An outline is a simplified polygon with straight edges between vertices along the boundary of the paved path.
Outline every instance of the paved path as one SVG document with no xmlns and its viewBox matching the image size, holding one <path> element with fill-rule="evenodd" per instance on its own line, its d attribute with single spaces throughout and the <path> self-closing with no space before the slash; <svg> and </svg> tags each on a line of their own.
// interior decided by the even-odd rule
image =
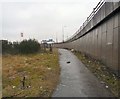
<svg viewBox="0 0 120 99">
<path fill-rule="evenodd" d="M 53 97 L 111 97 L 113 96 L 112 93 L 107 90 L 100 82 L 79 60 L 74 54 L 67 50 L 63 49 L 59 49 L 60 59 L 61 72 L 60 79 L 60 83 L 57 87 L 57 88 L 53 94 L 52 98 Z M 70 64 L 69 62 L 70 60 Z"/>
</svg>

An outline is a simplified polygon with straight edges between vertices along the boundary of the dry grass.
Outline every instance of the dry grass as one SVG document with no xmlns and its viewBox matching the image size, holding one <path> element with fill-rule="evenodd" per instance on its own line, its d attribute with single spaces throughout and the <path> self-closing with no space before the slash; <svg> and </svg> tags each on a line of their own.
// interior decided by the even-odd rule
<svg viewBox="0 0 120 99">
<path fill-rule="evenodd" d="M 53 53 L 42 53 L 27 55 L 13 55 L 15 56 L 10 55 L 6 55 L 2 56 L 2 67 L 3 75 L 2 73 L 3 87 L 3 92 L 2 90 L 3 97 L 50 97 L 52 94 L 59 80 L 59 71 L 60 71 L 59 67 L 58 58 L 58 54 L 57 49 L 54 49 Z M 23 77 L 25 77 L 25 85 L 24 89 L 23 89 L 21 80 L 22 82 Z"/>
<path fill-rule="evenodd" d="M 0 53 L 0 99 L 2 96 L 2 55 Z"/>
<path fill-rule="evenodd" d="M 119 83 L 120 85 L 120 79 L 118 78 L 105 67 L 107 66 L 105 66 L 101 63 L 98 61 L 96 61 L 88 57 L 87 57 L 83 54 L 79 52 L 74 52 L 74 53 L 85 65 L 91 72 L 93 72 L 96 77 L 100 80 L 101 80 L 101 84 L 105 84 L 103 85 L 110 90 L 111 90 L 111 91 L 114 95 L 118 97 L 119 95 L 120 88 Z"/>
</svg>

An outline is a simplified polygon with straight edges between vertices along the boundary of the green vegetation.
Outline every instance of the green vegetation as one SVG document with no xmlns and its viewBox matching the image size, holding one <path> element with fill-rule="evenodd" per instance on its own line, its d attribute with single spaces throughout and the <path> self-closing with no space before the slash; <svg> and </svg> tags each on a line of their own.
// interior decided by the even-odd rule
<svg viewBox="0 0 120 99">
<path fill-rule="evenodd" d="M 51 54 L 49 51 L 46 53 L 27 54 L 23 55 L 17 54 L 19 55 L 11 55 L 6 54 L 2 56 L 2 73 L 3 89 L 2 91 L 3 97 L 49 97 L 51 96 L 59 80 L 59 76 L 60 70 L 58 60 L 58 53 L 57 49 L 53 49 L 53 51 Z M 25 85 L 23 87 L 23 79 L 25 76 L 25 80 L 24 81 Z M 25 98 L 21 98 L 23 99 Z"/>
<path fill-rule="evenodd" d="M 26 54 L 38 52 L 40 49 L 40 44 L 34 39 L 35 40 L 28 39 L 30 40 L 24 40 L 21 42 L 20 43 L 18 47 L 19 48 L 19 52 L 23 54 Z M 14 48 L 15 48 L 15 47 L 14 46 Z"/>
<path fill-rule="evenodd" d="M 119 87 L 120 81 L 120 79 L 115 76 L 117 75 L 115 75 L 109 71 L 106 67 L 107 66 L 104 66 L 101 62 L 91 59 L 93 58 L 88 57 L 85 55 L 79 52 L 74 52 L 74 53 L 85 65 L 91 72 L 93 72 L 96 77 L 101 80 L 101 84 L 104 84 L 107 89 L 108 87 L 115 96 L 119 96 L 120 86 Z"/>
<path fill-rule="evenodd" d="M 2 54 L 7 53 L 13 52 L 12 51 L 12 43 L 7 41 L 8 40 L 2 40 Z"/>
<path fill-rule="evenodd" d="M 31 39 L 27 40 L 24 40 L 20 42 L 13 42 L 13 43 L 6 40 L 2 40 L 2 53 L 4 54 L 8 53 L 6 54 L 27 54 L 39 52 L 40 48 L 40 45 L 38 41 L 34 39 L 33 40 Z"/>
</svg>

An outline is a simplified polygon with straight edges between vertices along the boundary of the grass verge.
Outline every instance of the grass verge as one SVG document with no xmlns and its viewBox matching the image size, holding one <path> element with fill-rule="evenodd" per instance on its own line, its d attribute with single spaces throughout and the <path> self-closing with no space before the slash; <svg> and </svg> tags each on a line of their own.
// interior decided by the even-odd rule
<svg viewBox="0 0 120 99">
<path fill-rule="evenodd" d="M 54 48 L 53 53 L 46 52 L 48 53 L 43 53 L 24 55 L 3 55 L 2 58 L 2 81 L 3 85 L 2 90 L 3 88 L 2 93 L 3 97 L 50 97 L 52 94 L 59 80 L 59 76 L 60 70 L 58 60 L 58 52 L 56 48 L 55 50 Z M 24 85 L 23 87 L 23 83 L 24 81 Z"/>
<path fill-rule="evenodd" d="M 101 84 L 105 84 L 103 85 L 107 88 L 117 97 L 119 96 L 120 86 L 119 87 L 120 81 L 120 79 L 117 77 L 106 68 L 106 66 L 104 66 L 101 62 L 91 59 L 93 58 L 88 57 L 83 54 L 79 52 L 74 52 L 74 53 L 85 65 L 101 82 Z"/>
</svg>

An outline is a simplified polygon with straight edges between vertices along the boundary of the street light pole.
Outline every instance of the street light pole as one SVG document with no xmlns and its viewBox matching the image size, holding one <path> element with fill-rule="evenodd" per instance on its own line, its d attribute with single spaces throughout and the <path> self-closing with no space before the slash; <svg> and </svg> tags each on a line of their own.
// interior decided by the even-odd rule
<svg viewBox="0 0 120 99">
<path fill-rule="evenodd" d="M 64 41 L 64 27 L 62 25 L 62 29 L 63 39 L 63 43 Z"/>
<path fill-rule="evenodd" d="M 63 36 L 63 43 L 64 41 L 64 28 L 67 26 L 62 26 L 62 30 Z"/>
<path fill-rule="evenodd" d="M 56 34 L 56 43 L 58 43 L 57 32 Z"/>
</svg>

